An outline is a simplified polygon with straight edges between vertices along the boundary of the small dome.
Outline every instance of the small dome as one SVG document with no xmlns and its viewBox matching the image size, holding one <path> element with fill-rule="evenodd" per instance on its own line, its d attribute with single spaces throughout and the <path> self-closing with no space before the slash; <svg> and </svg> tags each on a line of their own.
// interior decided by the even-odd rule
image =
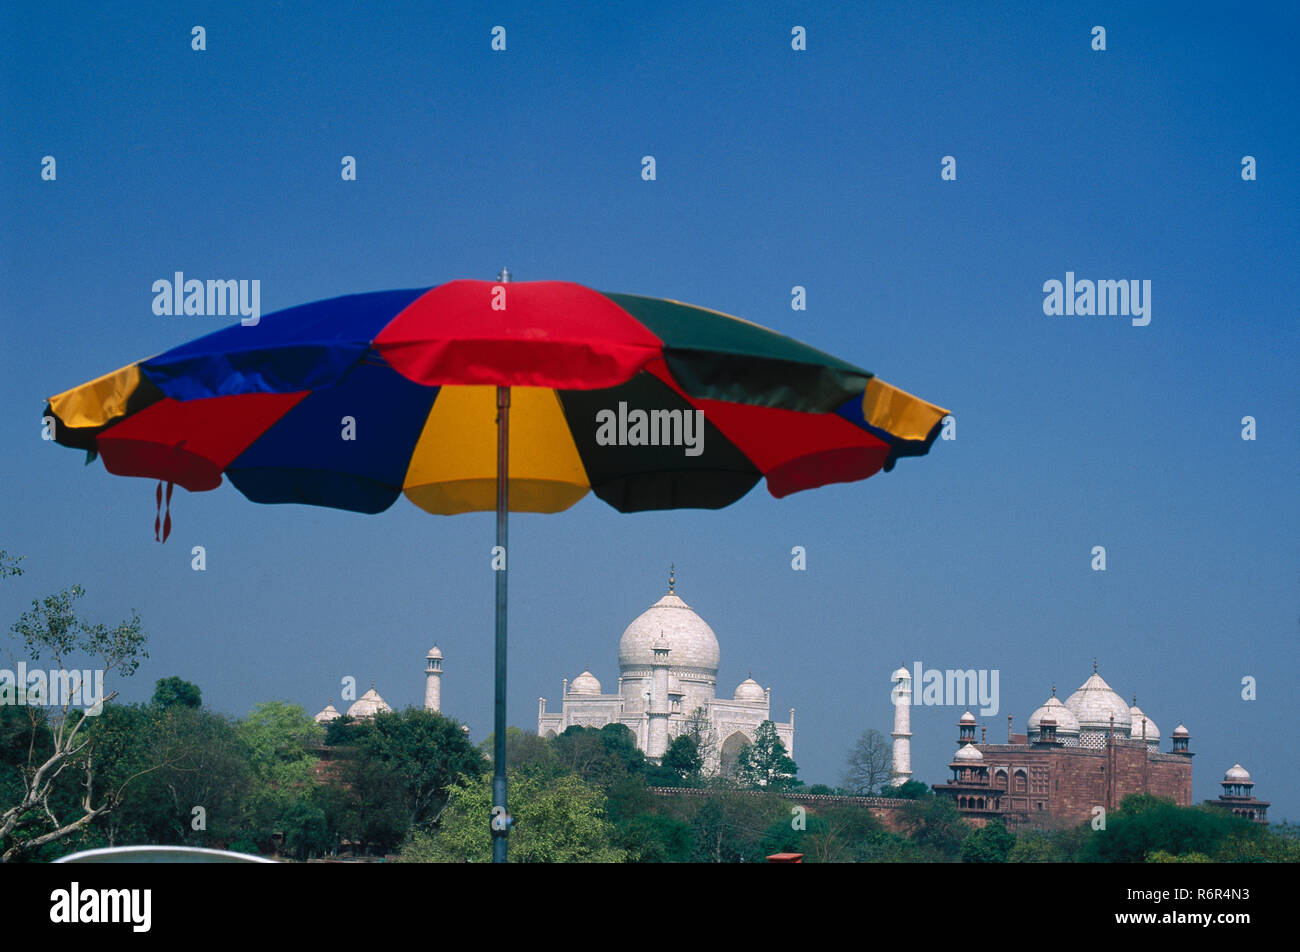
<svg viewBox="0 0 1300 952">
<path fill-rule="evenodd" d="M 762 687 L 755 681 L 751 678 L 748 678 L 737 686 L 734 695 L 734 700 L 749 701 L 762 701 L 766 700 L 766 693 Z"/>
<path fill-rule="evenodd" d="M 581 674 L 572 681 L 569 688 L 571 694 L 598 695 L 602 693 L 601 683 L 587 669 Z"/>
<path fill-rule="evenodd" d="M 977 722 L 974 716 L 968 709 L 961 717 L 959 721 L 959 725 L 973 725 Z"/>
<path fill-rule="evenodd" d="M 1095 672 L 1066 700 L 1065 704 L 1077 718 L 1081 729 L 1099 731 L 1109 730 L 1112 725 L 1112 714 L 1114 730 L 1128 734 L 1131 724 L 1128 704 Z"/>
<path fill-rule="evenodd" d="M 373 686 L 348 708 L 348 716 L 355 718 L 369 718 L 380 712 L 391 713 L 391 708 L 377 692 Z"/>
<path fill-rule="evenodd" d="M 961 747 L 956 753 L 954 760 L 961 762 L 982 762 L 984 758 L 982 754 L 974 745 L 966 744 Z"/>
<path fill-rule="evenodd" d="M 1043 720 L 1051 720 L 1055 722 L 1057 734 L 1077 734 L 1080 729 L 1079 721 L 1075 716 L 1054 694 L 1041 706 L 1030 715 L 1027 722 L 1027 728 L 1030 734 L 1040 731 Z"/>
<path fill-rule="evenodd" d="M 435 646 L 427 653 L 426 658 L 431 659 L 442 659 L 443 655 L 435 643 Z"/>
<path fill-rule="evenodd" d="M 1135 703 L 1129 710 L 1131 721 L 1131 736 L 1135 739 L 1142 739 L 1144 727 L 1143 721 L 1145 717 L 1145 741 L 1150 742 L 1158 742 L 1161 737 L 1158 727 L 1153 720 L 1142 712 Z"/>
<path fill-rule="evenodd" d="M 905 667 L 901 667 L 893 672 L 890 677 L 891 682 L 895 682 L 901 680 L 911 680 L 911 675 Z"/>
<path fill-rule="evenodd" d="M 1224 776 L 1224 782 L 1233 783 L 1252 783 L 1251 777 L 1247 770 L 1238 763 L 1229 769 Z"/>
<path fill-rule="evenodd" d="M 1184 725 L 1180 724 L 1174 729 L 1172 736 L 1176 738 L 1189 738 L 1189 733 L 1187 729 Z"/>
<path fill-rule="evenodd" d="M 323 724 L 328 723 L 340 717 L 340 711 L 339 713 L 330 702 L 326 707 L 314 716 L 314 721 L 319 724 Z"/>
</svg>

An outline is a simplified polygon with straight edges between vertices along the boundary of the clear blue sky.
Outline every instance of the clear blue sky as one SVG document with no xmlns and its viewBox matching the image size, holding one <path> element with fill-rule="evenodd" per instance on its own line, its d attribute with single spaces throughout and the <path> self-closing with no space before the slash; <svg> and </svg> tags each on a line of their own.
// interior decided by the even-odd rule
<svg viewBox="0 0 1300 952">
<path fill-rule="evenodd" d="M 1240 760 L 1279 818 L 1300 819 L 1297 755 L 1297 364 L 1298 238 L 1296 6 L 1017 5 L 783 4 L 556 5 L 248 4 L 5 7 L 0 51 L 4 138 L 0 152 L 3 494 L 0 547 L 25 555 L 27 574 L 0 587 L 6 627 L 36 595 L 81 582 L 88 616 L 110 622 L 137 608 L 151 633 L 150 658 L 122 688 L 125 700 L 147 700 L 155 679 L 176 674 L 200 684 L 207 704 L 235 715 L 273 697 L 320 709 L 349 674 L 399 706 L 422 700 L 422 657 L 435 640 L 447 655 L 443 707 L 485 737 L 491 724 L 492 515 L 428 516 L 402 500 L 381 516 L 252 504 L 231 488 L 174 498 L 172 540 L 153 542 L 154 483 L 114 477 L 39 436 L 47 396 L 212 330 L 222 318 L 154 316 L 151 282 L 172 275 L 261 279 L 263 312 L 343 293 L 492 277 L 506 263 L 517 280 L 567 279 L 605 290 L 673 297 L 747 317 L 834 353 L 956 413 L 959 437 L 870 480 L 773 500 L 762 485 L 729 510 L 620 515 L 591 496 L 563 515 L 512 518 L 510 721 L 533 730 L 539 694 L 558 706 L 560 682 L 588 666 L 612 687 L 620 631 L 665 590 L 668 563 L 678 565 L 678 591 L 719 633 L 725 693 L 752 672 L 797 719 L 796 756 L 804 780 L 834 783 L 859 732 L 890 727 L 888 673 L 900 664 L 999 670 L 1002 710 L 984 721 L 998 740 L 1057 688 L 1066 696 L 1099 664 L 1103 676 L 1169 733 L 1180 720 L 1192 731 L 1196 800 L 1217 795 L 1224 770 Z M 1044 315 L 1042 284 L 1076 277 L 1152 281 L 1152 321 Z M 915 708 L 914 769 L 927 782 L 945 780 L 960 708 Z M 190 571 L 191 546 L 207 547 L 207 572 Z M 340 180 L 341 156 L 357 157 L 358 181 Z M 808 311 L 791 311 L 791 286 L 807 287 Z M 1107 572 L 1090 570 L 1092 546 L 1107 547 Z M 507 52 L 488 49 L 496 24 L 507 27 Z M 957 181 L 940 181 L 942 156 L 957 158 Z M 807 27 L 807 51 L 791 50 L 791 26 Z M 1258 181 L 1241 180 L 1242 156 L 1256 156 Z M 193 25 L 207 28 L 207 51 L 190 50 Z M 807 547 L 807 572 L 790 569 L 794 545 Z M 1107 51 L 1091 50 L 1092 26 L 1107 28 Z M 42 156 L 56 157 L 57 180 L 41 181 Z M 1240 439 L 1244 415 L 1257 418 L 1258 440 Z M 657 158 L 657 181 L 640 179 L 645 154 Z M 1245 676 L 1258 679 L 1258 700 L 1241 700 Z"/>
</svg>

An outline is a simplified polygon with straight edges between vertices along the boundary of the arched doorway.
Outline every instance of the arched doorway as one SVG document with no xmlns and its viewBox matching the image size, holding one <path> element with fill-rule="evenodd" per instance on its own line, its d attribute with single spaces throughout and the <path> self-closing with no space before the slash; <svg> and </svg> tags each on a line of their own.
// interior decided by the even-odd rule
<svg viewBox="0 0 1300 952">
<path fill-rule="evenodd" d="M 721 748 L 720 754 L 721 762 L 721 771 L 724 776 L 735 776 L 740 751 L 752 742 L 742 731 L 736 731 L 726 738 Z"/>
</svg>

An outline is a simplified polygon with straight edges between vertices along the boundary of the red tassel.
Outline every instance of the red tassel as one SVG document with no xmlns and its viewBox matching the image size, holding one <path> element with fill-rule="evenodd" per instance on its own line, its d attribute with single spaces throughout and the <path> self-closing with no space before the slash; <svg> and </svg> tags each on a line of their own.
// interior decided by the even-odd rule
<svg viewBox="0 0 1300 952">
<path fill-rule="evenodd" d="M 162 540 L 165 543 L 170 534 L 171 529 L 170 506 L 174 485 L 170 480 L 167 485 L 166 496 L 166 511 L 163 525 Z"/>
<path fill-rule="evenodd" d="M 161 507 L 162 501 L 162 484 L 160 480 L 155 492 L 156 500 L 155 535 L 155 541 L 161 541 L 159 536 Z"/>
</svg>

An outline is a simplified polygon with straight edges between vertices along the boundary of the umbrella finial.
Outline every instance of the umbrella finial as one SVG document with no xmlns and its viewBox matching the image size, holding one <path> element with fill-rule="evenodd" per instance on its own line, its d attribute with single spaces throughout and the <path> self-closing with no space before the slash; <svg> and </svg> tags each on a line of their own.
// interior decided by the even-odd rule
<svg viewBox="0 0 1300 952">
<path fill-rule="evenodd" d="M 1095 657 L 1094 659 L 1093 665 L 1094 673 L 1095 675 L 1097 672 L 1097 661 Z"/>
<path fill-rule="evenodd" d="M 499 283 L 509 283 L 511 279 L 510 273 L 507 268 L 503 266 L 503 267 L 499 273 L 497 279 Z"/>
<path fill-rule="evenodd" d="M 670 563 L 670 571 L 669 594 L 674 594 L 675 581 L 674 577 L 675 567 L 673 563 Z"/>
</svg>

